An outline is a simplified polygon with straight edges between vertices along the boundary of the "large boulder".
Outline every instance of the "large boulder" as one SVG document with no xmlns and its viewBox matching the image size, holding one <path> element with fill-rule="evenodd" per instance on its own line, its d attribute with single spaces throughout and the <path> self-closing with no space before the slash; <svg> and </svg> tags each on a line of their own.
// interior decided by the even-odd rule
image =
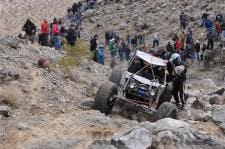
<svg viewBox="0 0 225 149">
<path fill-rule="evenodd" d="M 211 113 L 207 112 L 202 111 L 204 110 L 199 110 L 191 109 L 192 120 L 193 119 L 195 121 L 209 121 L 207 120 L 211 119 L 212 116 Z"/>
<path fill-rule="evenodd" d="M 219 143 L 214 140 L 210 136 L 203 133 L 198 132 L 198 131 L 187 123 L 182 121 L 181 121 L 168 118 L 157 121 L 158 122 L 151 124 L 146 122 L 143 126 L 151 131 L 153 135 L 152 148 L 161 148 L 163 149 L 172 148 L 184 149 L 182 148 L 189 149 L 197 148 L 200 149 L 206 149 L 206 148 L 210 149 L 217 148 L 221 148 L 221 149 L 225 147 L 222 143 Z"/>
<path fill-rule="evenodd" d="M 225 105 L 223 106 L 222 107 L 217 109 L 214 111 L 213 112 L 213 118 L 212 116 L 213 121 L 217 123 L 218 124 L 225 123 Z"/>
<path fill-rule="evenodd" d="M 0 106 L 0 114 L 6 117 L 10 117 L 12 112 L 11 113 L 11 108 L 7 106 Z"/>
<path fill-rule="evenodd" d="M 223 101 L 223 99 L 218 95 L 215 94 L 210 97 L 210 102 L 209 100 L 210 104 L 214 105 L 212 104 L 221 105 Z"/>
<path fill-rule="evenodd" d="M 183 148 L 188 149 L 197 148 L 202 149 L 206 149 L 221 148 L 221 149 L 225 147 L 222 143 L 219 143 L 213 140 L 210 136 L 203 133 L 198 132 L 198 131 L 187 123 L 182 121 L 168 118 L 164 119 L 162 119 L 154 123 L 146 122 L 140 124 L 140 127 L 138 127 L 131 129 L 115 134 L 114 135 L 112 141 L 113 143 L 116 147 L 124 149 L 149 147 L 154 148 L 166 149 L 169 148 L 174 149 L 176 148 L 181 149 Z M 146 141 L 150 138 L 149 142 Z"/>
<path fill-rule="evenodd" d="M 145 149 L 151 147 L 152 139 L 152 135 L 150 131 L 145 128 L 139 127 L 135 128 L 133 128 L 125 131 L 114 134 L 112 138 L 112 144 L 116 147 L 122 149 Z"/>
</svg>

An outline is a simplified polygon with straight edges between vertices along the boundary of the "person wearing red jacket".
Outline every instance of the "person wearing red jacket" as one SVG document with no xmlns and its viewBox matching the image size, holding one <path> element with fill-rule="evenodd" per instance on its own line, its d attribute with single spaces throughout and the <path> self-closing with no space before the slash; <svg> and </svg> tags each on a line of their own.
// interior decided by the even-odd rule
<svg viewBox="0 0 225 149">
<path fill-rule="evenodd" d="M 177 53 L 179 53 L 182 47 L 182 43 L 179 38 L 177 40 L 176 38 L 175 46 Z"/>
<path fill-rule="evenodd" d="M 40 44 L 43 46 L 48 46 L 49 45 L 48 42 L 49 29 L 49 25 L 48 24 L 47 19 L 44 19 L 42 23 L 41 24 L 41 35 L 40 39 L 41 37 Z"/>
<path fill-rule="evenodd" d="M 55 50 L 61 50 L 61 45 L 60 36 L 60 32 L 59 28 L 58 21 L 57 19 L 54 19 L 54 22 L 52 27 L 52 31 L 53 35 L 54 43 Z"/>
<path fill-rule="evenodd" d="M 215 22 L 216 36 L 216 41 L 220 41 L 222 32 L 222 30 L 223 32 L 222 27 L 219 21 L 217 21 Z"/>
</svg>

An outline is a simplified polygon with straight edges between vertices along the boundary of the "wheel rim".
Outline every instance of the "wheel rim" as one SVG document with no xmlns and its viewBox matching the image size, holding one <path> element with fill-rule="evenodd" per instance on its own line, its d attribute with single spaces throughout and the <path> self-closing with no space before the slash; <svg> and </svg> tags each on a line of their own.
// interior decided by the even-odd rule
<svg viewBox="0 0 225 149">
<path fill-rule="evenodd" d="M 110 96 L 110 97 L 108 101 L 108 104 L 111 106 L 113 106 L 115 99 L 115 95 L 114 95 Z"/>
</svg>

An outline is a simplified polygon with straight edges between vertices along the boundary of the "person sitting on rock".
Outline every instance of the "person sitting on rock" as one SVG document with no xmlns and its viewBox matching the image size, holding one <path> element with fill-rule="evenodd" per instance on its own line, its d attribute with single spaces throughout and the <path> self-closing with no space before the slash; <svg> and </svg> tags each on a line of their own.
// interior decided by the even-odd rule
<svg viewBox="0 0 225 149">
<path fill-rule="evenodd" d="M 22 28 L 23 32 L 24 30 L 26 34 L 25 33 L 26 41 L 27 45 L 30 40 L 33 45 L 34 41 L 35 35 L 37 28 L 34 24 L 34 22 L 33 24 L 29 18 L 26 20 L 26 22 Z"/>
</svg>

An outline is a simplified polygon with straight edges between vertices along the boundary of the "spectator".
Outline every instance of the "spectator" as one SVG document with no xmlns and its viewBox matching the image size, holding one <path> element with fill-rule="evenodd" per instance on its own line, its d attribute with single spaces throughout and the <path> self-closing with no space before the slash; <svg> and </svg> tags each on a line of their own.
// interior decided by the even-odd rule
<svg viewBox="0 0 225 149">
<path fill-rule="evenodd" d="M 208 50 L 213 50 L 214 44 L 214 35 L 213 30 L 212 30 L 208 32 L 207 35 L 207 41 L 208 39 L 207 46 Z"/>
<path fill-rule="evenodd" d="M 159 45 L 159 33 L 154 33 L 153 38 L 153 48 L 160 46 Z"/>
<path fill-rule="evenodd" d="M 187 16 L 183 11 L 180 16 L 180 28 L 182 29 L 186 29 L 187 21 Z"/>
<path fill-rule="evenodd" d="M 44 19 L 41 25 L 41 34 L 40 39 L 41 37 L 40 41 L 42 46 L 49 46 L 48 41 L 49 30 L 49 26 L 47 20 L 48 19 Z"/>
<path fill-rule="evenodd" d="M 103 45 L 101 44 L 96 50 L 96 54 L 97 62 L 100 64 L 104 65 L 104 58 L 105 60 L 104 52 L 105 50 Z"/>
<path fill-rule="evenodd" d="M 53 35 L 54 43 L 55 50 L 61 50 L 61 45 L 60 36 L 60 32 L 58 24 L 58 20 L 56 19 L 54 19 L 54 22 L 52 28 Z"/>
<path fill-rule="evenodd" d="M 71 26 L 69 29 L 68 33 L 66 37 L 67 41 L 69 45 L 74 46 L 75 44 L 76 39 L 77 39 L 76 35 L 76 31 L 75 26 Z"/>
<path fill-rule="evenodd" d="M 197 56 L 197 60 L 200 61 L 200 54 L 199 56 L 200 50 L 201 48 L 200 43 L 197 39 L 196 41 L 195 46 L 195 51 Z"/>
<path fill-rule="evenodd" d="M 26 22 L 22 28 L 23 32 L 24 30 L 26 34 L 25 33 L 26 41 L 27 45 L 29 40 L 30 42 L 31 40 L 32 45 L 34 43 L 35 35 L 37 28 L 34 24 L 34 23 L 31 22 L 30 19 L 27 19 Z"/>
<path fill-rule="evenodd" d="M 96 33 L 92 39 L 91 37 L 90 44 L 90 50 L 93 54 L 93 60 L 96 61 L 97 61 L 96 56 L 96 52 L 95 54 L 97 46 L 98 35 Z"/>
</svg>

